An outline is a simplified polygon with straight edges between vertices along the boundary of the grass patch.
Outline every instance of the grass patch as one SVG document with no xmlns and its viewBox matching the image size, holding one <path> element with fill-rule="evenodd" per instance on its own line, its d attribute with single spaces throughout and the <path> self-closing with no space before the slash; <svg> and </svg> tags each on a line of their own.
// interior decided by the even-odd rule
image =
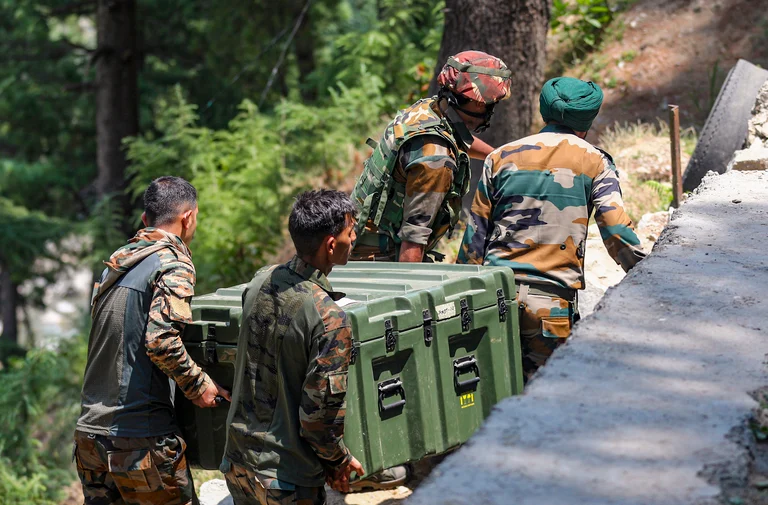
<svg viewBox="0 0 768 505">
<path fill-rule="evenodd" d="M 628 62 L 632 62 L 636 57 L 637 56 L 637 52 L 633 50 L 629 50 L 622 53 L 620 57 L 620 61 Z"/>
<path fill-rule="evenodd" d="M 671 156 L 668 124 L 660 119 L 657 123 L 642 123 L 616 124 L 608 129 L 600 136 L 598 144 L 612 155 L 620 175 L 626 211 L 635 223 L 646 213 L 667 210 L 671 202 L 672 189 L 671 182 Z M 697 139 L 696 131 L 690 128 L 681 132 L 681 154 L 682 167 L 686 166 L 695 147 Z"/>
</svg>

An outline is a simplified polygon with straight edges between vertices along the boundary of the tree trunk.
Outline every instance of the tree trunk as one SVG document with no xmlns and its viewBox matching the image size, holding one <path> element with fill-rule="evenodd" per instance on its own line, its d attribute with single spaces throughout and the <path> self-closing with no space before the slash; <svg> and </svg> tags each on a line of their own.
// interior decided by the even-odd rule
<svg viewBox="0 0 768 505">
<path fill-rule="evenodd" d="M 316 66 L 315 55 L 315 48 L 317 44 L 317 38 L 314 33 L 313 12 L 311 8 L 303 21 L 295 39 L 295 54 L 299 75 L 300 91 L 302 99 L 305 103 L 313 103 L 317 98 L 317 89 L 313 86 L 307 86 L 307 77 L 314 71 Z"/>
<path fill-rule="evenodd" d="M 510 98 L 502 102 L 497 107 L 490 128 L 481 137 L 493 146 L 498 146 L 529 134 L 533 115 L 538 109 L 538 93 L 543 80 L 546 57 L 546 37 L 549 25 L 550 5 L 549 0 L 446 0 L 444 31 L 435 76 L 440 71 L 448 57 L 461 51 L 471 49 L 483 51 L 502 59 L 512 71 L 511 84 L 512 93 Z M 431 91 L 436 93 L 436 82 L 433 77 Z"/>
<path fill-rule="evenodd" d="M 99 0 L 97 11 L 97 50 L 96 54 L 97 68 L 96 72 L 98 85 L 96 95 L 97 163 L 98 172 L 96 187 L 99 198 L 111 195 L 117 198 L 125 212 L 126 219 L 123 231 L 127 233 L 131 232 L 128 220 L 131 213 L 130 203 L 124 192 L 126 183 L 125 170 L 127 163 L 122 145 L 123 138 L 138 134 L 138 61 L 135 0 Z"/>
<path fill-rule="evenodd" d="M 17 310 L 18 301 L 17 286 L 11 279 L 10 271 L 2 265 L 0 265 L 0 309 L 2 324 L 2 337 L 6 340 L 18 345 L 18 325 Z"/>
</svg>

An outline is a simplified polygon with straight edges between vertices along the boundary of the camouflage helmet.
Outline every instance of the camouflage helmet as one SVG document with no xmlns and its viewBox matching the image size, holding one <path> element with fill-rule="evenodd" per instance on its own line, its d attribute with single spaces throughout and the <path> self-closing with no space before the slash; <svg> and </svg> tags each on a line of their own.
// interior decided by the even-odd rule
<svg viewBox="0 0 768 505">
<path fill-rule="evenodd" d="M 484 52 L 471 50 L 461 52 L 449 58 L 437 78 L 439 86 L 465 98 L 487 104 L 493 104 L 510 96 L 510 82 L 511 72 L 502 60 Z"/>
</svg>

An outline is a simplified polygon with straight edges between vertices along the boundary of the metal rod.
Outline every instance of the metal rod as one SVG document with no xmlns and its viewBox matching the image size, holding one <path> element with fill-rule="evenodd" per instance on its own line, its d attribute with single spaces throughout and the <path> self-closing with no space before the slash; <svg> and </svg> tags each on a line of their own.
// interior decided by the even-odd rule
<svg viewBox="0 0 768 505">
<path fill-rule="evenodd" d="M 678 208 L 682 202 L 683 195 L 682 184 L 681 159 L 680 133 L 679 112 L 679 107 L 676 105 L 669 105 L 669 123 L 670 131 L 671 153 L 672 180 L 673 190 L 673 207 Z"/>
</svg>

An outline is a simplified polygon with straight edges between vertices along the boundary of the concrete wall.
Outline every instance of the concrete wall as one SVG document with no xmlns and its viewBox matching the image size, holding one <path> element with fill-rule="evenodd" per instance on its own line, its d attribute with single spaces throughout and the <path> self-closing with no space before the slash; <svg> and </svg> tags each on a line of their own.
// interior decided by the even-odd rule
<svg viewBox="0 0 768 505">
<path fill-rule="evenodd" d="M 768 172 L 730 172 L 720 176 L 708 176 L 696 193 L 677 211 L 653 252 L 616 287 L 609 290 L 594 314 L 579 323 L 567 345 L 559 349 L 522 396 L 501 401 L 484 426 L 467 445 L 444 461 L 406 503 L 410 505 L 443 504 L 546 505 L 754 503 L 739 498 L 755 479 L 754 440 L 746 424 L 757 403 L 750 394 L 768 383 L 765 360 L 768 352 Z"/>
</svg>

